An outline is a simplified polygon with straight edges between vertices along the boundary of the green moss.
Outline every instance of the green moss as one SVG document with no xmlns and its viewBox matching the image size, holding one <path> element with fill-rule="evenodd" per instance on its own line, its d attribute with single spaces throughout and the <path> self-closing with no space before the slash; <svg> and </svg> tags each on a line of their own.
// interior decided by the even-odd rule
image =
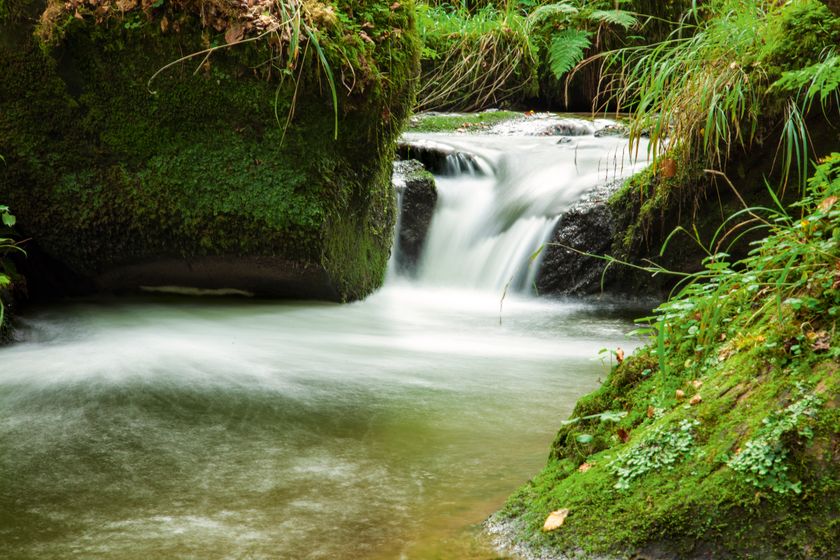
<svg viewBox="0 0 840 560">
<path fill-rule="evenodd" d="M 413 132 L 452 132 L 456 131 L 479 132 L 499 123 L 524 117 L 522 113 L 507 111 L 490 111 L 470 114 L 438 114 L 432 113 L 415 115 L 410 122 L 409 130 Z"/>
<path fill-rule="evenodd" d="M 837 558 L 840 548 L 835 535 L 840 507 L 840 366 L 840 339 L 835 324 L 840 311 L 840 285 L 835 265 L 840 241 L 840 211 L 834 197 L 840 190 L 840 153 L 818 168 L 803 206 L 804 219 L 778 216 L 768 236 L 753 253 L 734 268 L 709 260 L 710 282 L 696 284 L 658 310 L 654 341 L 616 367 L 600 389 L 579 401 L 572 416 L 578 419 L 558 431 L 547 468 L 510 499 L 500 516 L 518 518 L 524 526 L 520 539 L 561 552 L 674 554 L 681 558 Z M 546 534 L 539 530 L 549 512 L 567 507 L 571 512 L 562 529 Z"/>
<path fill-rule="evenodd" d="M 48 253 L 84 277 L 94 277 L 120 265 L 159 258 L 191 258 L 216 255 L 281 257 L 304 267 L 323 267 L 341 299 L 361 298 L 382 283 L 394 219 L 393 196 L 388 173 L 396 139 L 413 101 L 412 78 L 416 69 L 417 47 L 411 5 L 395 11 L 385 2 L 368 4 L 357 16 L 393 31 L 392 36 L 379 38 L 376 51 L 356 49 L 356 41 L 322 40 L 322 46 L 336 74 L 350 55 L 368 66 L 363 89 L 340 95 L 338 140 L 333 140 L 335 116 L 312 50 L 308 53 L 296 83 L 277 81 L 268 44 L 252 43 L 217 52 L 196 70 L 197 58 L 162 72 L 150 85 L 147 80 L 165 65 L 188 53 L 200 51 L 209 38 L 189 13 L 167 13 L 171 21 L 180 21 L 180 33 L 163 33 L 156 19 L 130 28 L 116 21 L 103 26 L 75 19 L 62 29 L 63 42 L 46 51 L 30 37 L 0 48 L 0 60 L 8 72 L 0 87 L 0 153 L 6 154 L 9 165 L 0 172 L 0 185 L 17 211 L 21 227 Z"/>
</svg>

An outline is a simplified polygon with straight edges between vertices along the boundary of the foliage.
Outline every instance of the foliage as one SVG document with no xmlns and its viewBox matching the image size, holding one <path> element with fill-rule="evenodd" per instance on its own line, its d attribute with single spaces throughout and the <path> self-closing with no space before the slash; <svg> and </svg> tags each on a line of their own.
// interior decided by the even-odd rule
<svg viewBox="0 0 840 560">
<path fill-rule="evenodd" d="M 837 558 L 836 523 L 840 501 L 840 449 L 837 445 L 840 428 L 840 335 L 837 331 L 840 297 L 840 152 L 818 161 L 801 201 L 792 207 L 745 208 L 741 213 L 753 221 L 737 230 L 724 226 L 706 249 L 710 254 L 703 271 L 686 275 L 679 289 L 645 321 L 640 333 L 650 335 L 649 343 L 615 367 L 602 387 L 579 401 L 572 415 L 576 422 L 560 427 L 546 469 L 510 499 L 500 516 L 519 520 L 520 538 L 554 553 L 615 554 L 630 556 L 637 551 L 656 549 L 678 558 L 692 555 L 699 546 L 718 557 L 740 557 Z M 750 227 L 764 236 L 746 257 L 731 263 L 724 250 Z M 572 511 L 562 530 L 544 535 L 540 530 L 547 514 L 562 507 Z M 600 413 L 625 412 L 618 424 L 599 422 Z"/>
<path fill-rule="evenodd" d="M 762 421 L 763 427 L 755 437 L 744 444 L 743 448 L 726 463 L 730 468 L 744 475 L 746 480 L 759 488 L 767 488 L 782 494 L 789 492 L 801 493 L 801 481 L 791 482 L 787 475 L 788 467 L 786 461 L 789 453 L 783 441 L 783 436 L 796 430 L 800 436 L 810 439 L 814 436 L 811 428 L 803 423 L 803 418 L 813 418 L 816 414 L 816 410 L 822 400 L 812 394 L 806 394 L 801 384 L 798 388 L 801 398 L 780 411 L 776 411 Z"/>
<path fill-rule="evenodd" d="M 488 5 L 474 13 L 446 6 L 432 6 L 420 4 L 418 8 L 418 29 L 423 43 L 422 60 L 423 71 L 418 94 L 417 110 L 438 110 L 473 111 L 501 105 L 536 93 L 535 67 L 536 63 L 535 52 L 528 37 L 525 18 L 513 10 L 501 10 Z"/>
<path fill-rule="evenodd" d="M 628 489 L 632 481 L 649 473 L 661 469 L 673 469 L 674 464 L 690 453 L 694 442 L 693 430 L 699 425 L 698 421 L 683 419 L 676 428 L 670 429 L 663 427 L 656 428 L 650 431 L 644 439 L 614 459 L 609 465 L 610 470 L 619 478 L 614 487 L 621 490 Z"/>
<path fill-rule="evenodd" d="M 4 230 L 11 228 L 15 225 L 16 221 L 15 216 L 11 214 L 8 207 L 4 205 L 0 205 L 0 235 L 0 327 L 3 326 L 5 314 L 5 306 L 3 300 L 3 291 L 11 285 L 12 278 L 7 274 L 3 258 L 11 252 L 15 251 L 24 252 L 13 239 L 5 234 Z M 0 161 L 3 161 L 2 155 Z"/>
<path fill-rule="evenodd" d="M 632 134 L 634 138 L 650 134 L 652 151 L 657 152 L 664 145 L 683 145 L 691 156 L 722 168 L 733 147 L 747 147 L 779 132 L 768 124 L 787 116 L 784 138 L 792 152 L 792 144 L 798 145 L 797 158 L 790 152 L 785 167 L 796 163 L 799 170 L 805 170 L 807 157 L 807 135 L 799 122 L 803 113 L 795 98 L 785 98 L 782 87 L 770 88 L 773 83 L 787 75 L 781 85 L 788 86 L 807 77 L 795 73 L 812 64 L 840 39 L 840 21 L 816 0 L 782 3 L 773 3 L 760 0 L 713 0 L 697 6 L 692 18 L 684 20 L 666 40 L 654 44 L 620 49 L 608 56 L 613 79 L 604 87 L 620 107 L 633 110 Z M 831 58 L 823 61 L 823 70 L 813 69 L 806 76 L 820 78 L 818 92 L 823 99 L 837 86 L 829 79 Z"/>
</svg>

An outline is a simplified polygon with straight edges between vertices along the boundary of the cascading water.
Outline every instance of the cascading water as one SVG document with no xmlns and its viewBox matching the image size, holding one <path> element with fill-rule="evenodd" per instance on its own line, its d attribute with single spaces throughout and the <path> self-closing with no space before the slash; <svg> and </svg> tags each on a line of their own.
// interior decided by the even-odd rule
<svg viewBox="0 0 840 560">
<path fill-rule="evenodd" d="M 608 120 L 594 124 L 588 121 L 565 119 L 560 123 L 535 122 L 531 125 L 536 130 L 561 126 L 564 132 L 574 132 L 574 136 L 543 136 L 516 134 L 481 135 L 406 135 L 408 144 L 448 152 L 444 169 L 436 178 L 439 195 L 438 207 L 431 225 L 417 278 L 422 285 L 473 289 L 527 293 L 532 289 L 540 265 L 539 250 L 551 237 L 559 216 L 586 193 L 600 185 L 628 177 L 646 166 L 646 146 L 640 146 L 631 156 L 626 139 L 611 137 L 596 138 L 593 133 L 609 124 Z"/>
<path fill-rule="evenodd" d="M 0 559 L 39 560 L 74 557 L 113 560 L 160 558 L 240 559 L 485 559 L 494 555 L 471 529 L 499 506 L 515 488 L 539 470 L 555 430 L 580 395 L 596 387 L 605 370 L 596 358 L 601 347 L 632 346 L 623 336 L 633 326 L 615 310 L 585 303 L 559 302 L 516 296 L 506 298 L 502 323 L 499 310 L 500 287 L 513 277 L 523 289 L 533 271 L 523 272 L 531 252 L 543 242 L 555 216 L 591 184 L 631 172 L 609 159 L 626 141 L 581 137 L 557 146 L 557 139 L 518 137 L 438 137 L 465 153 L 439 181 L 441 196 L 417 279 L 394 278 L 382 291 L 354 305 L 160 297 L 76 301 L 28 311 L 21 329 L 24 341 L 0 350 Z"/>
</svg>

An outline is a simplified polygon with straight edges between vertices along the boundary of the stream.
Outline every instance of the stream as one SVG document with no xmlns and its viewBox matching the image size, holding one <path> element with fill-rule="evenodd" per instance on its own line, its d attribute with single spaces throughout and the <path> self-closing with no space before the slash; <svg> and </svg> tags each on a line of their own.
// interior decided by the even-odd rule
<svg viewBox="0 0 840 560">
<path fill-rule="evenodd" d="M 515 129 L 480 135 L 414 135 L 411 140 L 443 143 L 477 156 L 484 168 L 438 178 L 440 197 L 419 269 L 411 278 L 392 273 L 384 288 L 364 301 L 348 305 L 152 295 L 146 297 L 79 300 L 29 310 L 23 320 L 23 342 L 0 350 L 0 558 L 12 560 L 70 558 L 133 559 L 180 558 L 211 559 L 498 559 L 480 531 L 480 523 L 544 464 L 552 437 L 579 397 L 596 388 L 609 369 L 599 358 L 599 349 L 635 346 L 626 336 L 639 309 L 595 302 L 550 300 L 530 294 L 539 261 L 529 258 L 550 235 L 558 214 L 588 191 L 606 181 L 627 176 L 646 162 L 617 163 L 628 141 L 582 134 L 564 142 Z"/>
</svg>

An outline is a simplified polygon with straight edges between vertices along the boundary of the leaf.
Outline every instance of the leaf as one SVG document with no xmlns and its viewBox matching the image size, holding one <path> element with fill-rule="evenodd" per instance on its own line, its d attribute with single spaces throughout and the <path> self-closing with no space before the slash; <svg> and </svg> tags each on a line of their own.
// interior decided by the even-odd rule
<svg viewBox="0 0 840 560">
<path fill-rule="evenodd" d="M 629 439 L 629 432 L 622 428 L 617 429 L 617 435 L 619 439 L 622 443 L 626 443 Z"/>
<path fill-rule="evenodd" d="M 238 24 L 234 24 L 229 27 L 225 33 L 224 37 L 227 44 L 232 44 L 240 42 L 244 36 L 244 30 L 242 26 Z"/>
<path fill-rule="evenodd" d="M 595 10 L 589 15 L 589 19 L 602 23 L 605 23 L 619 26 L 627 29 L 634 27 L 638 24 L 638 20 L 632 13 L 622 10 Z"/>
<path fill-rule="evenodd" d="M 578 468 L 578 472 L 583 473 L 584 473 L 590 470 L 590 469 L 595 465 L 587 462 L 582 463 Z"/>
<path fill-rule="evenodd" d="M 591 46 L 590 38 L 591 32 L 573 29 L 567 29 L 555 35 L 552 39 L 548 52 L 550 69 L 555 78 L 559 79 L 564 75 L 571 70 L 583 59 L 585 51 Z"/>
<path fill-rule="evenodd" d="M 549 532 L 560 528 L 564 523 L 571 510 L 565 508 L 551 512 L 546 519 L 542 530 L 545 532 Z"/>
<path fill-rule="evenodd" d="M 529 23 L 532 25 L 550 19 L 560 18 L 564 20 L 568 20 L 570 16 L 578 14 L 579 10 L 571 4 L 561 2 L 561 3 L 550 4 L 541 6 L 532 12 L 528 17 Z"/>
<path fill-rule="evenodd" d="M 13 227 L 16 223 L 16 219 L 14 215 L 10 214 L 7 212 L 2 212 L 2 222 L 5 226 L 9 227 Z"/>
<path fill-rule="evenodd" d="M 582 444 L 587 444 L 593 441 L 593 436 L 589 434 L 579 434 L 576 438 L 577 441 Z"/>
</svg>

